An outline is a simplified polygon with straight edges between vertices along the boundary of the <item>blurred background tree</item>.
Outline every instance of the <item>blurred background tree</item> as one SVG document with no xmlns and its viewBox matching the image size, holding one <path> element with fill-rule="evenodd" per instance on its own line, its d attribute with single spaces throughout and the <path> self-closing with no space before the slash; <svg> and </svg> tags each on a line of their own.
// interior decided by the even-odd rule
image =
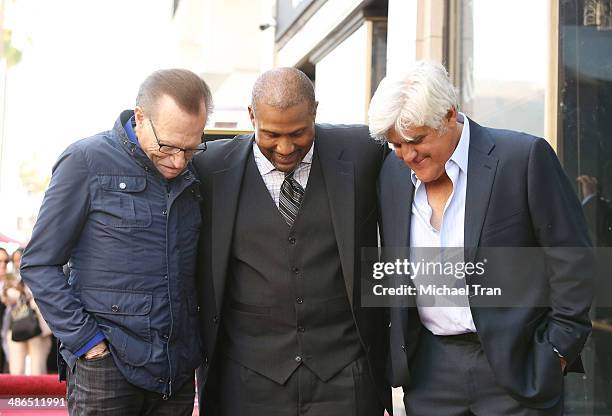
<svg viewBox="0 0 612 416">
<path fill-rule="evenodd" d="M 3 28 L 3 58 L 6 59 L 7 66 L 10 67 L 16 64 L 20 61 L 22 56 L 22 52 L 18 49 L 13 46 L 11 42 L 12 38 L 12 30 Z"/>
</svg>

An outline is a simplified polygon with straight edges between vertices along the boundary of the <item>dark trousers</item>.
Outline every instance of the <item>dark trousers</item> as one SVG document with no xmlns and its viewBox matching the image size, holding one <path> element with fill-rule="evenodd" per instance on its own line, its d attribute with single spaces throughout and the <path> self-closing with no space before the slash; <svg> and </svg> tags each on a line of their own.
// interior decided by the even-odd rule
<svg viewBox="0 0 612 416">
<path fill-rule="evenodd" d="M 371 378 L 366 359 L 362 357 L 349 364 L 339 373 L 326 382 L 321 381 L 315 374 L 304 365 L 299 366 L 285 384 L 281 385 L 227 358 L 220 358 L 216 366 L 216 380 L 208 380 L 204 399 L 204 406 L 207 410 L 206 416 L 376 416 L 383 416 L 384 410 L 378 398 Z"/>
<path fill-rule="evenodd" d="M 559 416 L 563 414 L 563 399 L 552 409 L 537 409 L 527 408 L 513 398 L 497 383 L 480 343 L 461 340 L 451 337 L 436 336 L 424 329 L 421 333 L 418 346 L 410 365 L 411 375 L 410 385 L 404 387 L 404 404 L 408 416 L 538 416 Z"/>
<path fill-rule="evenodd" d="M 148 391 L 130 384 L 122 375 L 114 364 L 112 356 L 109 354 L 104 357 L 91 360 L 78 359 L 74 371 L 68 370 L 67 391 L 67 397 L 69 412 L 71 416 L 107 415 L 111 416 L 154 415 L 165 415 L 172 416 L 177 415 L 192 416 L 195 392 L 194 383 L 188 382 L 166 400 L 158 393 Z"/>
</svg>

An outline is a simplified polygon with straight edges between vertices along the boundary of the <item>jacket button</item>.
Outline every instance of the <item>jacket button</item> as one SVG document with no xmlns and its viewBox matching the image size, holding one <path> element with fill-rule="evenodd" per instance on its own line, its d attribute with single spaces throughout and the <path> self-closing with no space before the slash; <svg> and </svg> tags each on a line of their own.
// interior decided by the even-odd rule
<svg viewBox="0 0 612 416">
<path fill-rule="evenodd" d="M 296 238 L 292 236 L 290 236 L 288 240 L 290 244 L 294 245 L 296 242 Z"/>
<path fill-rule="evenodd" d="M 293 266 L 292 271 L 295 275 L 298 275 L 299 273 L 299 268 L 295 267 L 294 268 Z"/>
<path fill-rule="evenodd" d="M 204 358 L 204 366 L 207 367 L 208 365 L 208 358 L 206 355 Z"/>
<path fill-rule="evenodd" d="M 163 215 L 167 215 L 167 210 L 165 209 L 163 209 L 162 212 Z"/>
<path fill-rule="evenodd" d="M 126 189 L 126 184 L 123 182 L 122 181 L 119 185 L 119 188 L 123 190 Z"/>
<path fill-rule="evenodd" d="M 201 311 L 201 307 L 198 305 L 196 308 L 197 312 L 200 312 Z"/>
<path fill-rule="evenodd" d="M 302 361 L 302 357 L 298 355 L 298 356 L 295 357 L 295 361 L 299 363 L 300 362 Z"/>
<path fill-rule="evenodd" d="M 404 351 L 406 351 L 406 345 L 401 345 L 401 349 Z"/>
<path fill-rule="evenodd" d="M 119 310 L 119 309 L 118 305 L 112 305 L 111 307 L 111 311 L 114 312 L 118 312 Z"/>
<path fill-rule="evenodd" d="M 168 279 L 168 275 L 164 275 L 163 277 L 166 281 Z"/>
<path fill-rule="evenodd" d="M 219 320 L 218 316 L 214 316 L 212 320 L 213 323 L 216 324 L 217 324 Z"/>
<path fill-rule="evenodd" d="M 296 301 L 298 304 L 302 304 L 304 300 L 303 299 L 302 297 L 298 297 L 296 300 Z"/>
<path fill-rule="evenodd" d="M 166 342 L 169 338 L 170 337 L 166 334 L 163 334 L 162 337 Z"/>
<path fill-rule="evenodd" d="M 298 326 L 297 330 L 299 331 L 297 332 L 303 332 L 301 333 L 305 332 L 305 328 L 301 326 Z"/>
</svg>

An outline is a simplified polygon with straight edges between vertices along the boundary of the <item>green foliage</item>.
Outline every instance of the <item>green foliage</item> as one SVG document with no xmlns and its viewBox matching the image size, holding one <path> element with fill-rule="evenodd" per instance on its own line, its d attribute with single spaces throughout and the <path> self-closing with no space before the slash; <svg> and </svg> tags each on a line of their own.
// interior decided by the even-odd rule
<svg viewBox="0 0 612 416">
<path fill-rule="evenodd" d="M 8 67 L 18 64 L 22 57 L 22 52 L 14 47 L 13 47 L 11 42 L 12 36 L 12 32 L 9 30 L 4 30 L 3 36 L 4 50 L 4 54 L 7 60 Z"/>
</svg>

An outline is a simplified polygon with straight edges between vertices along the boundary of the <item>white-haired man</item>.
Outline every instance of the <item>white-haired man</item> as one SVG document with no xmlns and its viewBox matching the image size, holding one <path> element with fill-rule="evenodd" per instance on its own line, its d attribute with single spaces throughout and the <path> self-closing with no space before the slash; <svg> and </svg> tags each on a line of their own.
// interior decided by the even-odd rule
<svg viewBox="0 0 612 416">
<path fill-rule="evenodd" d="M 583 370 L 579 354 L 591 328 L 588 313 L 591 301 L 590 242 L 580 206 L 554 152 L 545 140 L 522 133 L 482 127 L 458 111 L 457 94 L 443 66 L 429 62 L 418 62 L 401 77 L 383 79 L 372 100 L 369 114 L 372 137 L 388 141 L 395 148 L 384 163 L 379 179 L 383 245 L 391 247 L 464 247 L 464 261 L 480 259 L 484 247 L 536 247 L 543 255 L 530 257 L 530 287 L 521 287 L 519 292 L 547 300 L 547 304 L 479 308 L 466 294 L 463 305 L 450 307 L 422 306 L 417 295 L 415 307 L 391 309 L 391 356 L 393 385 L 404 387 L 404 404 L 409 415 L 561 415 L 563 411 L 563 372 Z M 555 256 L 553 248 L 586 247 L 567 256 Z"/>
</svg>

